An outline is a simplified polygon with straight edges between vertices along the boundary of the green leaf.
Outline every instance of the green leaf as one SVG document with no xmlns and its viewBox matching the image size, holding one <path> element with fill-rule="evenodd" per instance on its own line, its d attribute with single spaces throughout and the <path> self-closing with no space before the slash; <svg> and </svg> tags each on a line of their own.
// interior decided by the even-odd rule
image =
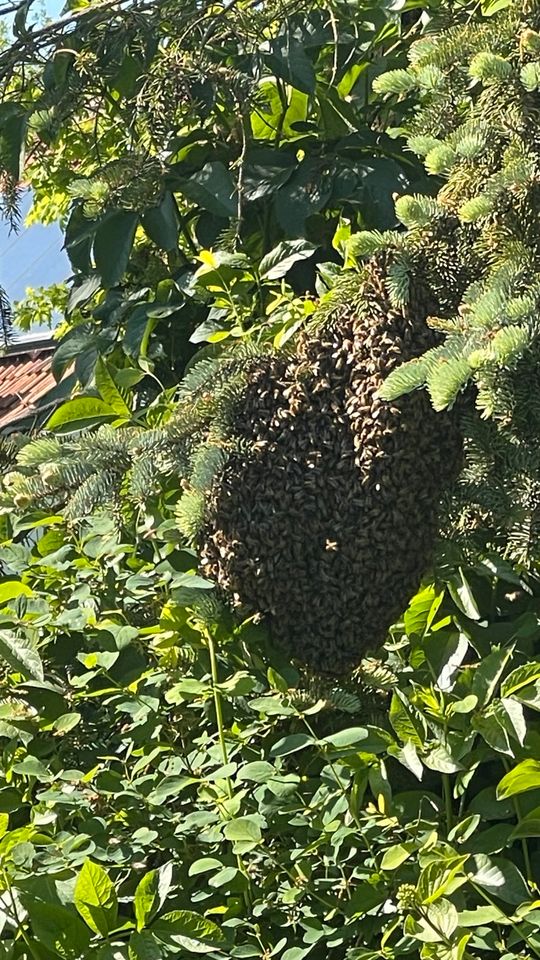
<svg viewBox="0 0 540 960">
<path fill-rule="evenodd" d="M 496 905 L 491 906 L 479 906 L 471 910 L 463 910 L 459 912 L 458 917 L 459 926 L 465 929 L 477 926 L 488 926 L 493 923 L 500 923 L 507 920 L 506 916 Z"/>
<path fill-rule="evenodd" d="M 277 192 L 274 203 L 277 220 L 288 236 L 292 238 L 300 238 L 306 235 L 306 219 L 322 210 L 329 199 L 332 191 L 332 179 L 329 173 L 323 173 L 320 160 L 315 157 L 306 157 L 301 163 L 296 171 L 282 188 Z"/>
<path fill-rule="evenodd" d="M 316 742 L 311 735 L 300 733 L 298 734 L 292 734 L 282 738 L 273 745 L 270 751 L 271 758 L 286 756 L 312 745 Z"/>
<path fill-rule="evenodd" d="M 299 122 L 305 121 L 308 113 L 309 101 L 308 95 L 296 89 L 287 92 L 286 103 L 283 103 L 275 80 L 266 80 L 259 84 L 258 97 L 258 102 L 250 117 L 253 136 L 255 140 L 271 141 L 275 139 L 279 129 L 284 139 L 295 138 L 299 135 L 293 125 Z"/>
<path fill-rule="evenodd" d="M 185 197 L 216 216 L 226 219 L 234 216 L 237 212 L 237 203 L 235 197 L 235 185 L 229 171 L 221 161 L 214 161 L 208 163 L 199 171 L 187 180 L 182 182 L 181 191 Z"/>
<path fill-rule="evenodd" d="M 74 893 L 74 903 L 77 911 L 93 932 L 106 937 L 115 926 L 117 921 L 118 909 L 115 887 L 104 868 L 100 865 L 86 859 L 77 878 Z"/>
<path fill-rule="evenodd" d="M 118 413 L 107 403 L 103 399 L 95 397 L 77 397 L 66 402 L 55 411 L 47 422 L 46 427 L 50 430 L 56 430 L 65 429 L 78 430 L 93 424 L 108 422 L 118 418 Z"/>
<path fill-rule="evenodd" d="M 295 263 L 310 258 L 317 248 L 314 244 L 302 239 L 281 242 L 262 259 L 259 266 L 259 272 L 261 279 L 274 280 L 285 276 Z"/>
<path fill-rule="evenodd" d="M 4 101 L 0 106 L 0 166 L 15 182 L 21 179 L 24 162 L 25 141 L 27 125 L 27 113 L 22 104 L 11 101 Z"/>
<path fill-rule="evenodd" d="M 446 860 L 435 860 L 431 862 L 422 870 L 418 883 L 418 895 L 424 904 L 431 904 L 443 896 L 451 893 L 466 882 L 467 878 L 464 872 L 464 866 L 470 857 L 466 855 Z"/>
<path fill-rule="evenodd" d="M 485 705 L 489 703 L 495 692 L 502 675 L 511 656 L 511 650 L 500 650 L 494 649 L 480 662 L 474 673 L 472 692 L 477 696 L 480 703 Z"/>
<path fill-rule="evenodd" d="M 522 818 L 512 832 L 511 837 L 512 839 L 528 837 L 540 837 L 540 805 L 527 813 L 527 815 Z"/>
<path fill-rule="evenodd" d="M 55 956 L 69 960 L 75 960 L 82 955 L 86 955 L 90 941 L 90 933 L 88 929 L 75 912 L 60 904 L 45 902 L 24 896 L 23 903 L 28 912 L 33 937 L 35 941 L 53 952 Z"/>
<path fill-rule="evenodd" d="M 271 51 L 263 57 L 268 68 L 274 75 L 301 92 L 308 94 L 314 93 L 315 87 L 315 71 L 312 63 L 306 54 L 303 44 L 291 37 L 288 30 L 280 35 L 271 42 Z"/>
<path fill-rule="evenodd" d="M 444 591 L 437 589 L 434 585 L 430 585 L 417 593 L 407 609 L 404 616 L 404 624 L 408 635 L 416 635 L 423 636 L 429 625 L 430 621 L 435 615 L 444 597 Z"/>
<path fill-rule="evenodd" d="M 134 897 L 134 909 L 138 931 L 142 930 L 163 905 L 171 886 L 172 880 L 172 864 L 168 863 L 158 869 L 152 870 L 143 877 L 137 886 Z"/>
<path fill-rule="evenodd" d="M 353 748 L 353 752 L 361 752 L 377 754 L 386 751 L 389 745 L 394 742 L 392 736 L 388 732 L 375 727 L 355 727 L 342 730 L 325 737 L 319 742 L 340 751 L 351 752 L 348 748 Z"/>
<path fill-rule="evenodd" d="M 42 681 L 44 677 L 44 670 L 42 661 L 38 652 L 25 637 L 19 637 L 10 630 L 4 629 L 0 631 L 0 656 L 11 666 L 13 670 L 21 674 L 27 679 Z"/>
<path fill-rule="evenodd" d="M 147 235 L 159 248 L 168 252 L 177 249 L 180 224 L 176 202 L 171 192 L 166 192 L 159 206 L 145 210 L 141 218 L 143 227 Z"/>
<path fill-rule="evenodd" d="M 480 854 L 474 857 L 475 871 L 472 876 L 472 882 L 497 898 L 514 905 L 518 905 L 529 899 L 529 891 L 522 875 L 516 866 L 510 860 L 500 857 L 491 858 L 484 854 Z"/>
<path fill-rule="evenodd" d="M 93 252 L 96 268 L 101 278 L 103 285 L 107 288 L 116 286 L 125 274 L 129 261 L 137 227 L 139 223 L 139 213 L 127 210 L 117 210 L 107 215 L 98 226 L 94 239 Z"/>
<path fill-rule="evenodd" d="M 382 870 L 395 870 L 410 857 L 413 852 L 418 849 L 418 844 L 414 841 L 406 841 L 406 842 L 394 845 L 385 851 L 380 866 Z"/>
<path fill-rule="evenodd" d="M 497 787 L 497 799 L 501 800 L 533 790 L 540 788 L 540 761 L 532 759 L 526 759 L 519 763 L 515 768 L 510 771 L 502 778 Z"/>
<path fill-rule="evenodd" d="M 129 960 L 163 960 L 170 955 L 168 949 L 149 931 L 133 932 L 129 941 Z"/>
<path fill-rule="evenodd" d="M 501 684 L 501 698 L 507 698 L 514 695 L 525 687 L 533 684 L 540 679 L 540 661 L 536 660 L 520 666 L 513 670 L 505 679 Z"/>
<path fill-rule="evenodd" d="M 272 765 L 266 761 L 254 761 L 244 765 L 238 773 L 238 780 L 242 781 L 246 780 L 258 783 L 264 783 L 276 775 L 276 770 Z"/>
<path fill-rule="evenodd" d="M 225 696 L 230 698 L 243 697 L 252 692 L 257 683 L 256 679 L 246 671 L 239 671 L 217 686 Z"/>
<path fill-rule="evenodd" d="M 221 945 L 226 937 L 215 923 L 194 912 L 187 910 L 177 910 L 163 916 L 154 922 L 152 926 L 152 932 L 157 939 L 177 952 L 176 948 L 180 947 L 191 952 L 208 952 L 208 948 Z"/>
<path fill-rule="evenodd" d="M 448 587 L 450 593 L 457 607 L 469 618 L 478 621 L 481 617 L 479 609 L 471 587 L 465 575 L 464 569 L 460 567 L 455 575 L 449 582 Z"/>
<path fill-rule="evenodd" d="M 288 716 L 294 714 L 294 709 L 277 696 L 266 696 L 253 699 L 249 701 L 249 707 L 253 710 L 265 715 Z"/>
<path fill-rule="evenodd" d="M 239 817 L 226 823 L 223 830 L 225 838 L 232 842 L 234 845 L 235 852 L 247 852 L 256 847 L 262 838 L 261 828 L 258 815 L 249 815 Z"/>
<path fill-rule="evenodd" d="M 112 374 L 110 365 L 101 357 L 99 357 L 96 364 L 95 371 L 95 380 L 96 386 L 104 402 L 116 413 L 120 416 L 128 418 L 131 416 L 131 411 L 115 382 Z"/>
<path fill-rule="evenodd" d="M 10 600 L 14 599 L 19 596 L 32 596 L 33 591 L 28 585 L 19 580 L 5 580 L 0 583 L 0 604 L 5 603 Z"/>
<path fill-rule="evenodd" d="M 205 857 L 197 860 L 192 863 L 187 874 L 190 876 L 197 876 L 203 873 L 221 869 L 222 865 L 222 861 L 209 857 Z"/>
</svg>

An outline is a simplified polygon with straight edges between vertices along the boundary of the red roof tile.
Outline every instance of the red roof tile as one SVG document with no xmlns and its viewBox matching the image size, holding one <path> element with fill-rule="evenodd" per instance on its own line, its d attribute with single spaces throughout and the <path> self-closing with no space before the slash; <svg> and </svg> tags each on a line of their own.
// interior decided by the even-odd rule
<svg viewBox="0 0 540 960">
<path fill-rule="evenodd" d="M 37 412 L 37 403 L 57 384 L 51 372 L 52 347 L 41 347 L 28 352 L 10 353 L 0 358 L 0 429 Z"/>
</svg>

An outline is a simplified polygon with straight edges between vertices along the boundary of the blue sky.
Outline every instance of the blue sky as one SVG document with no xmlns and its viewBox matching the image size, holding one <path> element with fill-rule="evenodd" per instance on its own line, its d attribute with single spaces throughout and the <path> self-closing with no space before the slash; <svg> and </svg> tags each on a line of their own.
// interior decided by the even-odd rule
<svg viewBox="0 0 540 960">
<path fill-rule="evenodd" d="M 49 226 L 34 225 L 27 228 L 22 226 L 18 234 L 9 233 L 8 225 L 0 220 L 0 283 L 4 288 L 12 301 L 23 298 L 27 287 L 45 286 L 66 279 L 70 273 L 69 263 L 62 247 L 63 239 L 59 227 L 55 225 Z M 65 0 L 45 0 L 45 11 L 48 16 L 55 17 L 61 13 Z M 23 210 L 26 214 L 32 199 L 28 193 L 23 202 Z"/>
</svg>

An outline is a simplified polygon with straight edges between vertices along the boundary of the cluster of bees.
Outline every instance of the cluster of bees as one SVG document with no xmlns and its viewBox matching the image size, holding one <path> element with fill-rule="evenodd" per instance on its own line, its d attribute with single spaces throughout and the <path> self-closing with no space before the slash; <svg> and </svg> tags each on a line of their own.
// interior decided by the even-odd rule
<svg viewBox="0 0 540 960">
<path fill-rule="evenodd" d="M 413 289 L 408 308 L 393 308 L 385 288 L 383 267 L 372 264 L 356 301 L 340 304 L 326 322 L 304 334 L 293 357 L 273 356 L 256 363 L 234 418 L 234 433 L 241 442 L 214 484 L 201 541 L 202 569 L 240 608 L 264 615 L 275 641 L 294 657 L 321 673 L 342 674 L 383 641 L 389 627 L 403 611 L 428 564 L 437 533 L 437 509 L 444 489 L 459 473 L 462 455 L 461 437 L 453 414 L 435 414 L 425 393 L 418 391 L 391 403 L 380 401 L 376 392 L 395 365 L 420 354 L 433 344 L 434 334 L 425 323 L 430 308 Z"/>
</svg>

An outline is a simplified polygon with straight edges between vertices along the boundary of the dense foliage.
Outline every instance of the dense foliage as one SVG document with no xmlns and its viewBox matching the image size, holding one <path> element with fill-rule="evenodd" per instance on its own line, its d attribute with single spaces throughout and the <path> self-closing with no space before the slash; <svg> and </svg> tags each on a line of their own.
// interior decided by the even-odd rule
<svg viewBox="0 0 540 960">
<path fill-rule="evenodd" d="M 3 95 L 0 135 L 6 202 L 15 216 L 22 138 L 29 150 L 25 170 L 36 194 L 35 217 L 64 216 L 74 278 L 54 366 L 66 389 L 79 391 L 53 414 L 47 435 L 3 441 L 2 530 L 0 596 L 0 959 L 24 960 L 159 960 L 195 952 L 224 957 L 462 960 L 537 957 L 540 796 L 538 658 L 540 589 L 534 567 L 527 573 L 490 553 L 471 563 L 453 543 L 442 544 L 436 564 L 384 647 L 341 684 L 312 674 L 274 649 L 257 618 L 238 623 L 218 603 L 178 522 L 190 391 L 176 383 L 201 343 L 206 358 L 241 339 L 243 352 L 284 344 L 333 282 L 350 229 L 394 227 L 392 192 L 421 189 L 417 164 L 379 126 L 404 123 L 410 101 L 387 107 L 370 89 L 373 75 L 404 65 L 403 54 L 430 15 L 379 6 L 234 3 L 228 10 L 168 2 L 104 3 L 71 3 L 60 25 L 31 26 L 31 4 L 19 5 L 13 44 L 0 54 Z M 62 309 L 65 291 L 33 294 L 42 316 L 48 302 Z M 498 24 L 497 4 L 461 13 Z M 32 306 L 18 309 L 25 324 Z"/>
<path fill-rule="evenodd" d="M 393 632 L 382 660 L 365 662 L 359 675 L 341 687 L 301 674 L 268 647 L 259 627 L 215 624 L 204 590 L 191 572 L 194 558 L 179 547 L 173 525 L 142 526 L 135 540 L 121 539 L 111 519 L 96 518 L 75 538 L 59 519 L 35 545 L 15 544 L 2 552 L 12 571 L 0 586 L 3 604 L 0 652 L 6 665 L 1 709 L 3 838 L 1 842 L 3 957 L 152 959 L 201 951 L 216 956 L 352 957 L 417 955 L 444 960 L 466 956 L 527 956 L 538 953 L 535 883 L 538 872 L 538 815 L 540 772 L 538 761 L 538 587 L 499 562 L 468 570 L 453 556 L 442 557 L 436 580 L 421 591 Z"/>
<path fill-rule="evenodd" d="M 17 218 L 17 184 L 22 169 L 34 192 L 32 218 L 46 221 L 62 215 L 73 274 L 63 335 L 54 364 L 59 377 L 73 359 L 79 384 L 91 390 L 96 356 L 107 356 L 118 368 L 133 367 L 148 374 L 140 389 L 148 392 L 157 386 L 152 374 L 166 386 L 176 383 L 198 344 L 239 338 L 266 318 L 265 332 L 293 331 L 308 313 L 315 290 L 315 262 L 341 260 L 332 242 L 341 215 L 354 226 L 395 226 L 392 192 L 407 190 L 425 178 L 420 164 L 380 129 L 381 101 L 372 103 L 371 78 L 384 67 L 401 64 L 405 46 L 400 34 L 419 30 L 417 13 L 395 12 L 377 0 L 358 9 L 349 3 L 235 3 L 229 8 L 188 2 L 68 3 L 68 12 L 57 25 L 35 29 L 33 5 L 23 4 L 15 21 L 16 40 L 0 54 L 0 83 L 3 93 L 0 151 L 6 201 Z M 51 290 L 51 310 L 58 305 L 58 290 Z M 401 19 L 413 19 L 402 31 Z"/>
</svg>

